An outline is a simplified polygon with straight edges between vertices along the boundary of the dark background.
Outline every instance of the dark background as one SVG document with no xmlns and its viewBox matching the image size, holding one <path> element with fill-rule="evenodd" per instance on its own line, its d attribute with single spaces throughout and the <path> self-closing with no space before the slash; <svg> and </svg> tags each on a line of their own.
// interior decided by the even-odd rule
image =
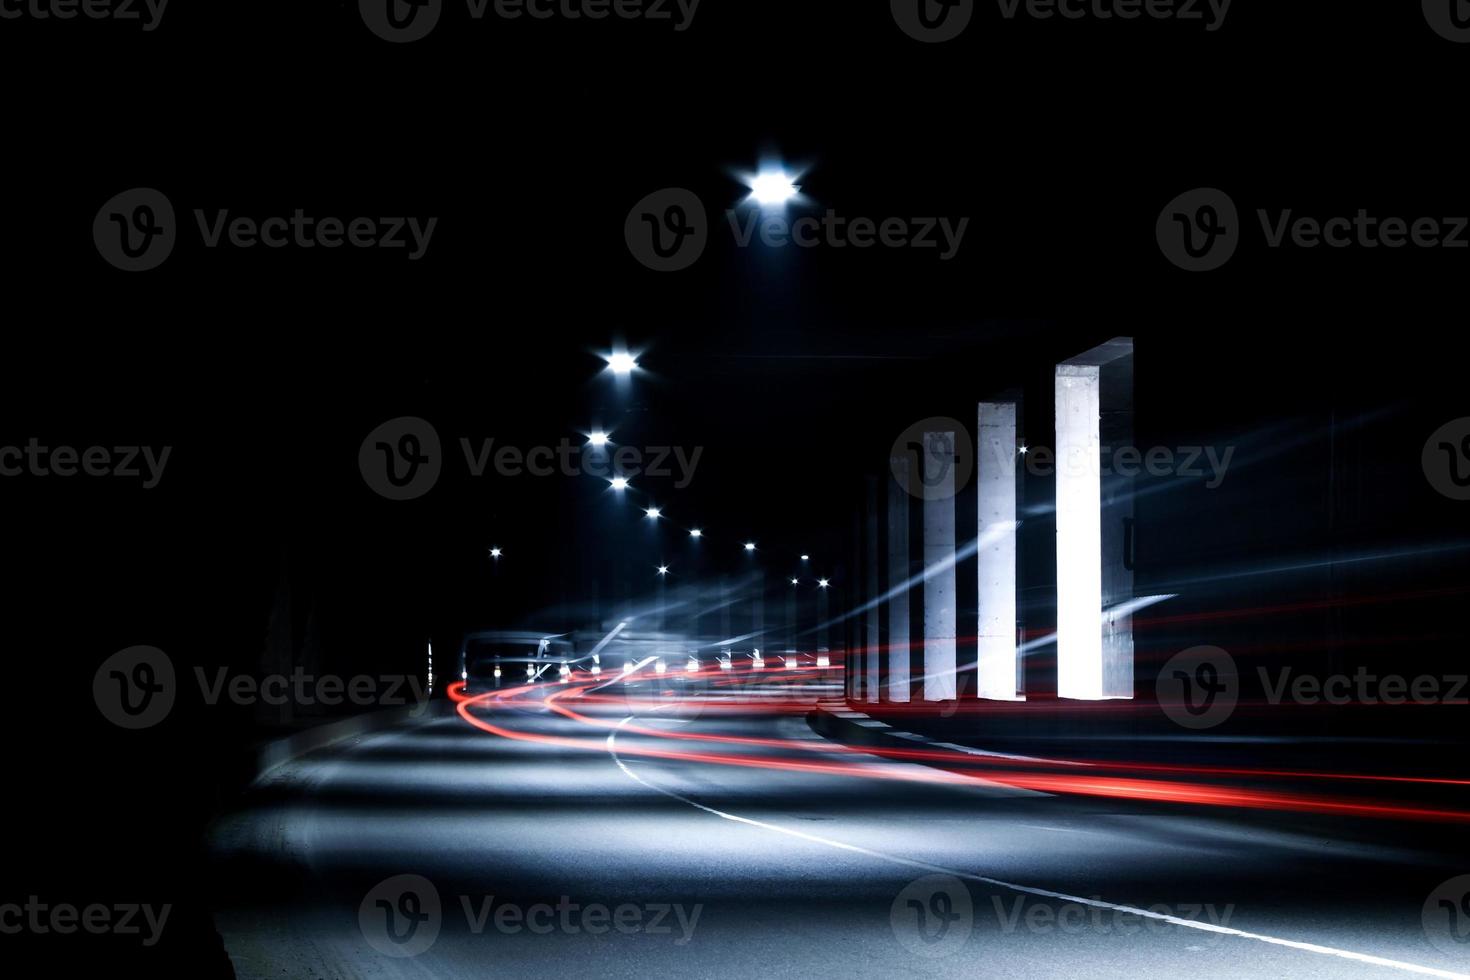
<svg viewBox="0 0 1470 980">
<path fill-rule="evenodd" d="M 711 546 L 755 536 L 773 556 L 814 552 L 841 582 L 853 509 L 898 431 L 924 416 L 959 412 L 997 385 L 1044 379 L 1054 361 L 1119 334 L 1137 339 L 1139 444 L 1235 443 L 1257 460 L 1215 493 L 1179 486 L 1140 512 L 1140 583 L 1342 551 L 1455 543 L 1466 535 L 1466 507 L 1433 493 L 1418 466 L 1424 438 L 1463 408 L 1465 251 L 1266 250 L 1255 230 L 1224 270 L 1190 276 L 1162 259 L 1152 228 L 1166 201 L 1197 185 L 1224 188 L 1252 223 L 1256 207 L 1414 217 L 1466 214 L 1460 93 L 1470 52 L 1431 33 L 1416 4 L 1235 3 L 1221 31 L 1176 22 L 1004 22 L 985 4 L 961 39 L 928 47 L 903 36 L 884 5 L 704 0 L 690 31 L 642 22 L 469 22 L 454 4 L 430 39 L 393 47 L 368 34 L 351 4 L 173 3 L 155 33 L 120 23 L 0 21 L 8 205 L 0 232 L 6 301 L 0 444 L 172 445 L 168 471 L 154 491 L 111 480 L 1 479 L 7 661 L 4 900 L 173 902 L 176 916 L 158 949 L 116 938 L 6 937 L 5 947 L 78 962 L 202 976 L 213 962 L 198 834 L 238 785 L 243 751 L 267 731 L 248 711 L 182 704 L 162 727 L 119 733 L 93 710 L 90 679 L 103 658 L 134 643 L 163 647 L 178 665 L 254 669 L 274 642 L 341 672 L 414 671 L 431 636 L 448 648 L 468 625 L 509 626 L 576 595 L 589 576 L 631 574 L 668 551 L 625 534 L 632 512 L 581 481 L 472 481 L 451 470 L 429 498 L 395 505 L 370 494 L 355 467 L 361 438 L 385 418 L 415 414 L 434 421 L 452 454 L 459 436 L 551 445 L 600 419 L 623 443 L 706 447 L 694 484 L 647 486 L 675 520 L 708 528 Z M 692 188 L 714 213 L 745 193 L 729 171 L 752 168 L 764 152 L 806 167 L 805 194 L 848 215 L 970 217 L 963 250 L 949 263 L 928 252 L 732 249 L 722 227 L 694 269 L 660 276 L 635 263 L 622 242 L 623 217 L 641 196 L 668 185 Z M 160 188 L 184 218 L 196 207 L 252 214 L 439 216 L 428 257 L 411 264 L 400 253 L 203 250 L 191 228 L 162 269 L 126 276 L 100 260 L 89 227 L 104 200 L 135 185 Z M 1410 672 L 1463 662 L 1462 598 L 1451 593 L 1413 606 L 1301 615 L 1280 628 L 1338 669 L 1365 648 Z M 1465 563 L 1455 553 L 1356 572 L 1348 581 L 1266 580 L 1221 602 L 1458 588 Z M 616 399 L 595 356 L 620 338 L 646 354 L 632 400 Z M 1045 535 L 1028 555 L 1030 575 L 1046 578 Z M 1222 633 L 1181 626 L 1181 643 L 1218 642 Z M 508 556 L 493 574 L 483 554 L 494 543 Z"/>
</svg>

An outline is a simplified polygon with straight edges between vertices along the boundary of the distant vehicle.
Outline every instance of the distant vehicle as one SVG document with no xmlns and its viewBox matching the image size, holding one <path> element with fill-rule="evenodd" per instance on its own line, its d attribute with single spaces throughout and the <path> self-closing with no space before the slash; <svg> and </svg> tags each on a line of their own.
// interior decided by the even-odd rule
<svg viewBox="0 0 1470 980">
<path fill-rule="evenodd" d="M 474 694 L 533 683 L 554 683 L 570 674 L 576 660 L 574 644 L 563 636 L 551 636 L 525 631 L 502 631 L 488 630 L 467 634 L 463 641 L 460 654 L 460 677 L 464 681 L 466 694 Z"/>
</svg>

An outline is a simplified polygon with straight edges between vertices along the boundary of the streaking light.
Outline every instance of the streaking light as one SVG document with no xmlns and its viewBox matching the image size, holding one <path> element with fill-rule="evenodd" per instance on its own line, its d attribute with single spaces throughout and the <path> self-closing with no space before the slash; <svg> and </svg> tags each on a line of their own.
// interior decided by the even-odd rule
<svg viewBox="0 0 1470 980">
<path fill-rule="evenodd" d="M 818 668 L 830 668 L 830 657 L 827 655 L 818 655 L 816 663 Z"/>
<path fill-rule="evenodd" d="M 658 674 L 664 674 L 668 668 L 662 658 L 655 663 L 655 672 Z"/>
</svg>

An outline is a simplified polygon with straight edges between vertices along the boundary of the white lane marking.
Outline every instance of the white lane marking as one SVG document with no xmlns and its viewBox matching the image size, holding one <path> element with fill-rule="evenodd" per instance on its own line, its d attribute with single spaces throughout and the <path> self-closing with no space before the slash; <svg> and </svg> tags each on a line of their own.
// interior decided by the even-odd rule
<svg viewBox="0 0 1470 980">
<path fill-rule="evenodd" d="M 720 818 L 892 863 L 971 880 L 1019 892 L 1143 917 L 1202 931 L 1252 940 L 1264 943 L 1423 975 L 1461 980 L 1470 980 L 1470 975 L 1418 965 L 1402 961 L 1315 944 L 1284 939 L 1151 911 L 1003 881 L 917 860 L 897 856 L 718 810 L 645 780 L 630 769 L 616 753 L 616 736 L 621 728 L 635 719 L 630 715 L 617 724 L 607 737 L 607 748 L 613 760 L 625 775 L 641 785 Z"/>
</svg>

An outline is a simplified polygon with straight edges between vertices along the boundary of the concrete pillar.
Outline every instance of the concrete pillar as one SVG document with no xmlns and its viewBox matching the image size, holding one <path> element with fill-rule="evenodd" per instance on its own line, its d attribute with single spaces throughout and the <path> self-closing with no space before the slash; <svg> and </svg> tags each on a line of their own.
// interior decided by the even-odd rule
<svg viewBox="0 0 1470 980">
<path fill-rule="evenodd" d="M 910 578 L 910 549 L 909 545 L 910 495 L 895 479 L 886 483 L 887 499 L 887 563 L 889 592 L 900 590 L 885 600 L 887 625 L 886 639 L 888 671 L 887 699 L 894 702 L 910 702 L 910 597 L 908 588 L 902 588 Z M 908 459 L 894 459 L 894 466 L 909 465 Z"/>
<path fill-rule="evenodd" d="M 1018 434 L 1017 402 L 1011 401 L 981 402 L 978 407 L 977 482 L 978 538 L 977 697 L 1009 701 L 1024 699 L 1017 640 L 1017 538 L 1016 533 L 1018 468 L 1017 464 Z"/>
<path fill-rule="evenodd" d="M 883 658 L 881 654 L 880 615 L 876 600 L 879 596 L 878 547 L 879 525 L 879 492 L 877 479 L 869 476 L 866 480 L 862 563 L 860 567 L 861 582 L 857 590 L 856 602 L 864 609 L 865 698 L 870 702 L 880 702 L 882 693 L 881 668 Z"/>
<path fill-rule="evenodd" d="M 954 700 L 957 692 L 956 667 L 956 588 L 954 563 L 956 554 L 955 485 L 955 432 L 925 432 L 923 436 L 922 460 L 924 485 L 929 492 L 923 503 L 923 554 L 925 577 L 923 585 L 924 637 L 924 701 Z"/>
<path fill-rule="evenodd" d="M 1132 379 L 1132 339 L 1118 338 L 1056 366 L 1056 489 L 1058 645 L 1058 696 L 1079 699 L 1130 698 L 1133 694 L 1133 645 L 1130 618 L 1104 612 L 1132 598 L 1131 556 L 1127 554 L 1132 512 L 1131 488 L 1122 493 L 1117 482 L 1110 479 L 1106 513 L 1102 469 L 1102 419 L 1107 413 L 1111 449 L 1131 443 Z"/>
</svg>

